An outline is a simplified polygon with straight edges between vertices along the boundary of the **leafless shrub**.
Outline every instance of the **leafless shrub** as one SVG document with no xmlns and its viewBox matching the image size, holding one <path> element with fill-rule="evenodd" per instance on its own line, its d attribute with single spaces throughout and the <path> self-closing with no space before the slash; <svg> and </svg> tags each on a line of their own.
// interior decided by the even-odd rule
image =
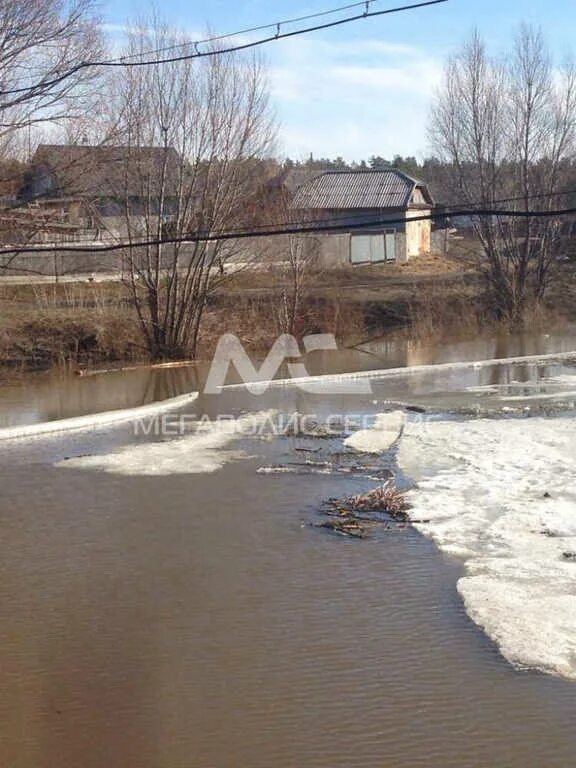
<svg viewBox="0 0 576 768">
<path fill-rule="evenodd" d="M 527 308 L 542 301 L 550 283 L 553 265 L 559 253 L 561 241 L 561 220 L 554 217 L 530 217 L 474 216 L 474 209 L 498 209 L 500 200 L 509 200 L 503 207 L 525 214 L 535 211 L 545 214 L 557 209 L 563 198 L 557 194 L 566 183 L 576 139 L 576 68 L 569 63 L 556 72 L 540 31 L 523 25 L 516 39 L 514 47 L 503 62 L 490 57 L 482 40 L 476 33 L 447 64 L 444 82 L 436 97 L 431 118 L 431 139 L 440 158 L 448 164 L 461 207 L 470 205 L 473 225 L 482 245 L 482 254 L 477 266 L 487 281 L 497 313 L 515 322 L 521 321 Z"/>
</svg>

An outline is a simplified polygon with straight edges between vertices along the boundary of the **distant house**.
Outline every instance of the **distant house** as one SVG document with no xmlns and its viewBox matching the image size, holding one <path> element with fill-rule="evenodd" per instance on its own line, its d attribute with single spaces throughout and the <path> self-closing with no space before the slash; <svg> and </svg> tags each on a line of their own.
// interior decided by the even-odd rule
<svg viewBox="0 0 576 768">
<path fill-rule="evenodd" d="M 150 216 L 161 216 L 164 221 L 169 221 L 176 208 L 177 188 L 181 163 L 175 149 L 151 146 L 145 147 L 69 145 L 40 145 L 31 162 L 31 166 L 19 195 L 21 200 L 49 215 L 52 223 L 61 222 L 61 240 L 106 240 L 126 237 L 129 233 L 150 227 Z M 42 239 L 54 241 L 54 225 Z"/>
<path fill-rule="evenodd" d="M 302 220 L 337 226 L 340 231 L 324 235 L 320 244 L 322 260 L 328 266 L 343 264 L 365 264 L 408 261 L 431 250 L 431 220 L 417 220 L 430 214 L 435 204 L 427 185 L 395 169 L 361 170 L 327 171 L 314 176 L 296 190 L 291 205 Z"/>
</svg>

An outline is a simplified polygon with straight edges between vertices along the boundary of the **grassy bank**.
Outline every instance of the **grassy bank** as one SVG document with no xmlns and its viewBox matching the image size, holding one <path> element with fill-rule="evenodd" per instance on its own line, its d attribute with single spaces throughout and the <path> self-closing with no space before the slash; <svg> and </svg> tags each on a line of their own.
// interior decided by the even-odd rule
<svg viewBox="0 0 576 768">
<path fill-rule="evenodd" d="M 414 339 L 438 338 L 445 335 L 454 338 L 472 337 L 493 325 L 493 312 L 481 281 L 469 268 L 432 260 L 411 270 L 398 266 L 351 269 L 311 274 L 307 281 L 296 325 L 296 334 L 333 333 L 341 344 L 354 344 L 391 333 L 404 335 Z M 134 308 L 124 287 L 118 283 L 85 283 L 53 285 L 0 286 L 0 366 L 4 371 L 44 369 L 57 365 L 89 367 L 106 363 L 145 362 L 148 358 Z M 212 298 L 205 314 L 200 353 L 201 358 L 209 358 L 219 337 L 226 332 L 233 332 L 255 353 L 266 350 L 282 330 L 278 307 L 287 285 L 284 275 L 268 273 L 237 274 Z M 531 328 L 549 328 L 575 318 L 576 277 L 573 265 L 561 265 L 546 307 L 529 320 Z"/>
<path fill-rule="evenodd" d="M 133 308 L 127 300 L 122 286 L 116 283 L 104 284 L 78 283 L 58 285 L 2 286 L 0 290 L 0 364 L 3 368 L 41 370 L 57 365 L 88 365 L 104 361 L 120 362 L 144 359 L 145 353 Z"/>
</svg>

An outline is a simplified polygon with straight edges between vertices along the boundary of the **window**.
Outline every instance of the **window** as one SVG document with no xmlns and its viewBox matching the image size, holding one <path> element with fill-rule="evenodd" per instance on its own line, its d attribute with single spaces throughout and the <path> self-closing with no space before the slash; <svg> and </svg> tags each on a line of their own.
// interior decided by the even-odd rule
<svg viewBox="0 0 576 768">
<path fill-rule="evenodd" d="M 364 233 L 360 235 L 351 235 L 350 260 L 353 264 L 381 263 L 383 262 L 396 260 L 396 251 L 395 230 L 386 230 L 385 233 Z"/>
</svg>

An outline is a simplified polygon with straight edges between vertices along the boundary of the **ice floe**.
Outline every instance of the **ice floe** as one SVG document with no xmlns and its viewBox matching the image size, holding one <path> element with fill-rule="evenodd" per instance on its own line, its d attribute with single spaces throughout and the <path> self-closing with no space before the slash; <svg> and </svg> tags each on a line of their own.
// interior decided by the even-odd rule
<svg viewBox="0 0 576 768">
<path fill-rule="evenodd" d="M 121 475 L 152 476 L 163 476 L 177 474 L 195 474 L 215 472 L 230 460 L 239 457 L 240 453 L 223 450 L 232 442 L 252 434 L 256 426 L 270 418 L 270 411 L 259 414 L 247 415 L 238 419 L 208 422 L 198 422 L 196 430 L 190 434 L 161 441 L 149 441 L 130 444 L 120 449 L 106 454 L 75 457 L 58 462 L 57 466 L 69 468 L 98 470 Z"/>
<path fill-rule="evenodd" d="M 344 440 L 344 445 L 357 451 L 367 453 L 379 453 L 390 449 L 400 436 L 405 420 L 405 414 L 401 411 L 395 411 L 393 412 L 378 414 L 374 424 L 371 428 L 357 431 Z"/>
<path fill-rule="evenodd" d="M 496 642 L 504 656 L 515 665 L 576 679 L 576 419 L 566 417 L 519 419 L 488 419 L 465 421 L 433 421 L 407 424 L 400 442 L 398 459 L 401 469 L 419 482 L 410 495 L 413 518 L 430 521 L 416 526 L 435 541 L 443 551 L 464 559 L 465 574 L 457 586 L 470 616 Z"/>
<path fill-rule="evenodd" d="M 339 394 L 339 386 L 351 381 L 366 379 L 382 379 L 402 377 L 414 375 L 466 370 L 481 370 L 485 368 L 506 366 L 520 364 L 532 364 L 536 365 L 557 362 L 576 362 L 576 349 L 575 351 L 526 356 L 492 359 L 477 361 L 465 361 L 373 370 L 364 370 L 355 372 L 336 374 L 326 374 L 285 379 L 274 379 L 258 382 L 259 386 L 264 388 L 287 387 L 303 387 L 308 391 L 322 393 L 329 389 Z M 223 390 L 245 389 L 250 382 L 224 385 Z"/>
</svg>

